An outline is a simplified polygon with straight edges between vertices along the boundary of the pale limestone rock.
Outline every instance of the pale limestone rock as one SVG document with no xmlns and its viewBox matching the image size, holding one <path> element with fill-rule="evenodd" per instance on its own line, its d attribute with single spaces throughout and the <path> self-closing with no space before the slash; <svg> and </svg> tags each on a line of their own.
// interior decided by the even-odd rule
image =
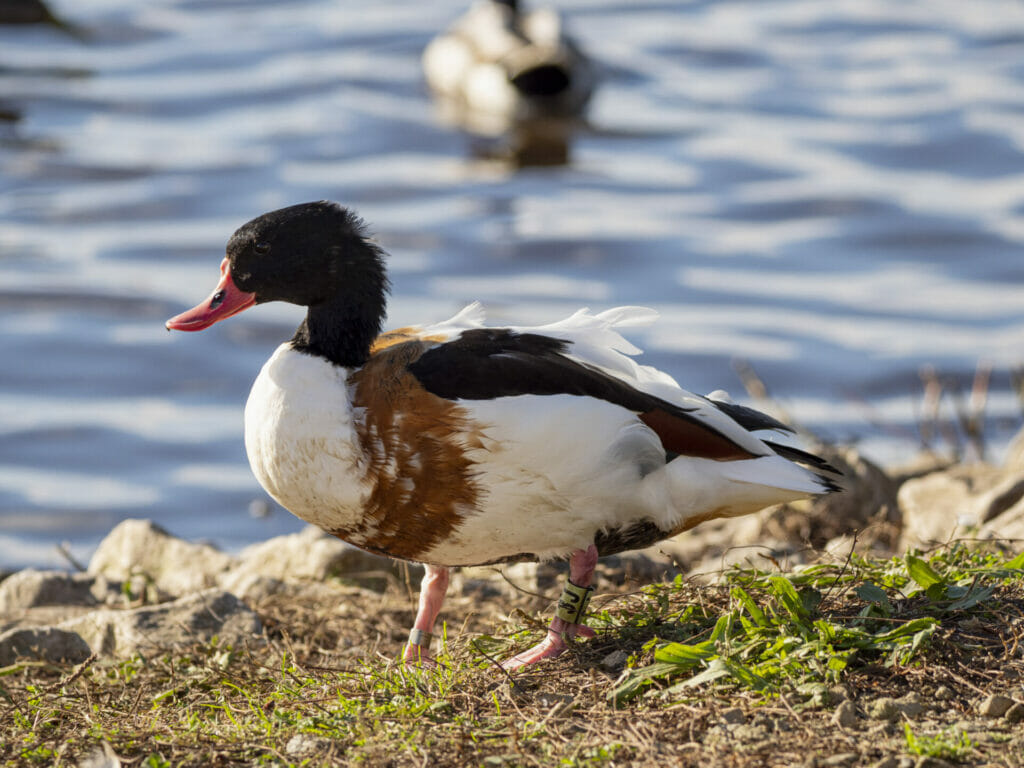
<svg viewBox="0 0 1024 768">
<path fill-rule="evenodd" d="M 241 578 L 240 574 L 254 574 L 280 580 L 323 580 L 331 576 L 342 576 L 358 580 L 363 577 L 393 573 L 397 564 L 392 559 L 368 553 L 325 533 L 313 526 L 308 526 L 299 533 L 276 537 L 249 547 L 240 553 L 239 560 L 231 570 L 231 578 Z"/>
<path fill-rule="evenodd" d="M 218 576 L 235 563 L 234 558 L 207 545 L 191 543 L 172 535 L 148 520 L 126 520 L 115 527 L 101 543 L 90 561 L 88 573 L 122 581 L 130 579 L 133 575 L 141 574 L 153 581 L 159 590 L 176 596 L 195 592 L 215 585 Z"/>
<path fill-rule="evenodd" d="M 907 481 L 900 490 L 899 499 L 904 518 L 904 528 L 901 544 L 904 548 L 928 546 L 967 534 L 990 538 L 1019 538 L 1024 532 L 1024 474 L 1019 470 L 1010 471 L 984 464 L 970 464 L 957 466 Z"/>
<path fill-rule="evenodd" d="M 321 582 L 301 582 L 293 580 L 284 580 L 240 570 L 230 572 L 222 577 L 219 586 L 226 591 L 238 597 L 250 605 L 255 605 L 272 598 L 300 597 L 321 603 L 325 606 L 338 606 L 341 598 L 350 595 L 366 595 L 369 591 L 360 587 L 344 585 L 333 581 Z"/>
<path fill-rule="evenodd" d="M 285 753 L 293 758 L 302 759 L 309 759 L 327 754 L 334 743 L 331 739 L 317 737 L 301 733 L 292 737 L 285 746 Z"/>
<path fill-rule="evenodd" d="M 95 605 L 100 602 L 93 590 L 96 582 L 96 577 L 85 574 L 72 574 L 62 571 L 46 571 L 29 568 L 16 573 L 0 583 L 0 616 L 8 616 L 34 607 L 58 605 Z M 102 592 L 107 592 L 105 579 Z"/>
<path fill-rule="evenodd" d="M 244 570 L 236 569 L 221 575 L 217 582 L 219 587 L 245 601 L 256 603 L 287 591 L 288 584 L 283 580 Z"/>
<path fill-rule="evenodd" d="M 902 714 L 910 718 L 920 715 L 923 710 L 919 695 L 915 692 L 911 692 L 896 700 L 896 705 Z"/>
<path fill-rule="evenodd" d="M 986 538 L 1024 539 L 1024 499 L 1021 499 L 997 515 L 987 519 L 979 531 L 979 537 Z"/>
<path fill-rule="evenodd" d="M 877 720 L 891 721 L 896 719 L 900 712 L 899 707 L 894 699 L 887 697 L 880 697 L 869 702 L 867 706 L 867 713 L 870 718 Z"/>
<path fill-rule="evenodd" d="M 958 465 L 946 471 L 937 472 L 909 480 L 901 486 L 898 497 L 903 520 L 903 529 L 900 545 L 903 549 L 929 546 L 945 542 L 981 525 L 983 520 L 979 496 L 991 490 L 1001 480 L 1001 470 L 989 465 Z"/>
<path fill-rule="evenodd" d="M 260 642 L 261 625 L 258 616 L 234 595 L 219 589 L 208 589 L 172 602 L 128 610 L 101 609 L 60 624 L 59 629 L 78 633 L 94 652 L 121 657 L 138 652 L 149 652 L 191 645 L 197 642 L 206 642 L 216 634 L 221 641 L 236 646 L 249 642 Z"/>
<path fill-rule="evenodd" d="M 850 728 L 857 724 L 857 718 L 856 709 L 852 701 L 848 700 L 843 700 L 836 709 L 832 717 L 832 722 L 836 725 L 842 728 Z"/>
<path fill-rule="evenodd" d="M 989 695 L 978 704 L 978 713 L 984 716 L 996 718 L 1003 717 L 1013 706 L 1015 702 L 1007 696 L 995 694 L 996 695 Z"/>
<path fill-rule="evenodd" d="M 52 627 L 13 629 L 0 634 L 0 667 L 10 666 L 20 659 L 40 660 L 55 663 L 79 663 L 88 658 L 91 652 L 89 646 L 77 633 Z"/>
<path fill-rule="evenodd" d="M 479 591 L 482 584 L 487 583 L 497 588 L 500 594 L 514 596 L 523 592 L 536 593 L 545 593 L 561 587 L 564 576 L 564 569 L 554 562 L 524 562 L 509 564 L 465 567 L 459 569 L 455 581 L 455 590 L 464 593 L 471 593 Z"/>
</svg>

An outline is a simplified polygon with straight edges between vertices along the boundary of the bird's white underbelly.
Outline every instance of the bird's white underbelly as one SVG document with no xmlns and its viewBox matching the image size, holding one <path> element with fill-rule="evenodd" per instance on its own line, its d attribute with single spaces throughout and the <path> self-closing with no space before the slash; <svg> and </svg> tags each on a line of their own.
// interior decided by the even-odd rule
<svg viewBox="0 0 1024 768">
<path fill-rule="evenodd" d="M 544 396 L 527 395 L 486 401 L 459 401 L 474 423 L 483 426 L 484 444 L 467 452 L 474 465 L 474 475 L 480 492 L 475 513 L 467 516 L 448 539 L 436 544 L 423 559 L 443 564 L 468 564 L 488 562 L 521 554 L 531 554 L 543 559 L 563 556 L 592 543 L 596 532 L 663 515 L 668 504 L 654 497 L 642 479 L 664 467 L 664 451 L 657 437 L 631 413 L 610 403 L 568 395 Z"/>
<path fill-rule="evenodd" d="M 253 385 L 245 408 L 245 444 L 251 467 L 259 482 L 274 499 L 295 515 L 326 530 L 344 529 L 360 518 L 368 490 L 359 468 L 362 455 L 356 437 L 353 414 L 347 383 L 348 370 L 335 366 L 321 358 L 299 352 L 286 343 L 267 361 Z"/>
</svg>

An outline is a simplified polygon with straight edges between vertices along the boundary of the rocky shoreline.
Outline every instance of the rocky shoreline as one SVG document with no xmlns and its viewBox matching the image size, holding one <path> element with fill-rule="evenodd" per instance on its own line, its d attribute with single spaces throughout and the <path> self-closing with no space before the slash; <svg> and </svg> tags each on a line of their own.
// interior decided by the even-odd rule
<svg viewBox="0 0 1024 768">
<path fill-rule="evenodd" d="M 147 520 L 128 520 L 118 525 L 103 541 L 82 573 L 25 569 L 0 581 L 0 668 L 25 659 L 55 663 L 80 663 L 94 655 L 122 658 L 138 653 L 181 647 L 214 638 L 239 646 L 263 643 L 261 618 L 250 607 L 271 596 L 320 597 L 330 605 L 351 592 L 382 591 L 390 583 L 403 580 L 414 590 L 418 581 L 417 569 L 360 551 L 313 528 L 253 545 L 235 556 L 177 538 Z M 915 548 L 924 549 L 959 538 L 1004 540 L 1015 549 L 1024 539 L 1024 443 L 1019 439 L 1002 467 L 983 463 L 950 465 L 932 457 L 903 470 L 884 471 L 851 449 L 825 449 L 828 459 L 844 470 L 847 492 L 801 505 L 775 507 L 744 519 L 711 522 L 670 542 L 603 562 L 603 588 L 611 589 L 680 574 L 710 583 L 732 564 L 787 570 L 813 561 L 845 559 L 852 550 L 884 558 Z M 544 592 L 557 590 L 560 564 L 521 564 L 509 567 L 463 569 L 452 585 L 456 593 Z"/>
</svg>

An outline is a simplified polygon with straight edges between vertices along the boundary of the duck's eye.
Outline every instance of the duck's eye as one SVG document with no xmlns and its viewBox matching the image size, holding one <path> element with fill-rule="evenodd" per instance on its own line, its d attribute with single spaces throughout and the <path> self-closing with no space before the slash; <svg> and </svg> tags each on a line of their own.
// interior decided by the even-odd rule
<svg viewBox="0 0 1024 768">
<path fill-rule="evenodd" d="M 255 243 L 254 248 L 256 252 L 262 255 L 265 255 L 270 252 L 271 248 L 270 243 L 265 241 L 262 241 Z"/>
</svg>

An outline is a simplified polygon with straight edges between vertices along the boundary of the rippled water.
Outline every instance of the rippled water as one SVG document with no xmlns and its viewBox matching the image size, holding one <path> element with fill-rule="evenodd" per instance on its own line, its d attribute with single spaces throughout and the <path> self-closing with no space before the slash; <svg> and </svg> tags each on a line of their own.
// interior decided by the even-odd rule
<svg viewBox="0 0 1024 768">
<path fill-rule="evenodd" d="M 0 27 L 0 521 L 0 566 L 61 563 L 53 545 L 65 539 L 82 559 L 117 519 L 151 516 L 177 534 L 213 540 L 229 549 L 301 526 L 279 508 L 255 518 L 249 506 L 265 498 L 248 471 L 241 436 L 242 403 L 261 363 L 299 320 L 299 309 L 265 306 L 201 334 L 167 334 L 162 321 L 205 297 L 215 282 L 225 240 L 238 224 L 267 209 L 310 199 L 333 198 L 358 208 L 391 254 L 393 324 L 444 318 L 470 299 L 482 299 L 496 321 L 552 321 L 584 305 L 646 304 L 662 312 L 660 324 L 633 336 L 657 363 L 694 391 L 743 390 L 733 360 L 747 359 L 795 420 L 831 438 L 862 440 L 867 452 L 891 462 L 914 453 L 921 366 L 929 363 L 967 387 L 979 360 L 994 365 L 986 433 L 996 452 L 1020 422 L 1008 371 L 1024 359 L 1024 5 L 993 1 L 709 2 L 559 1 L 580 44 L 599 61 L 604 79 L 566 167 L 516 169 L 472 156 L 468 139 L 437 121 L 421 79 L 418 56 L 429 38 L 463 10 L 461 2 L 232 2 L 95 0 L 52 8 L 69 26 Z"/>
</svg>

